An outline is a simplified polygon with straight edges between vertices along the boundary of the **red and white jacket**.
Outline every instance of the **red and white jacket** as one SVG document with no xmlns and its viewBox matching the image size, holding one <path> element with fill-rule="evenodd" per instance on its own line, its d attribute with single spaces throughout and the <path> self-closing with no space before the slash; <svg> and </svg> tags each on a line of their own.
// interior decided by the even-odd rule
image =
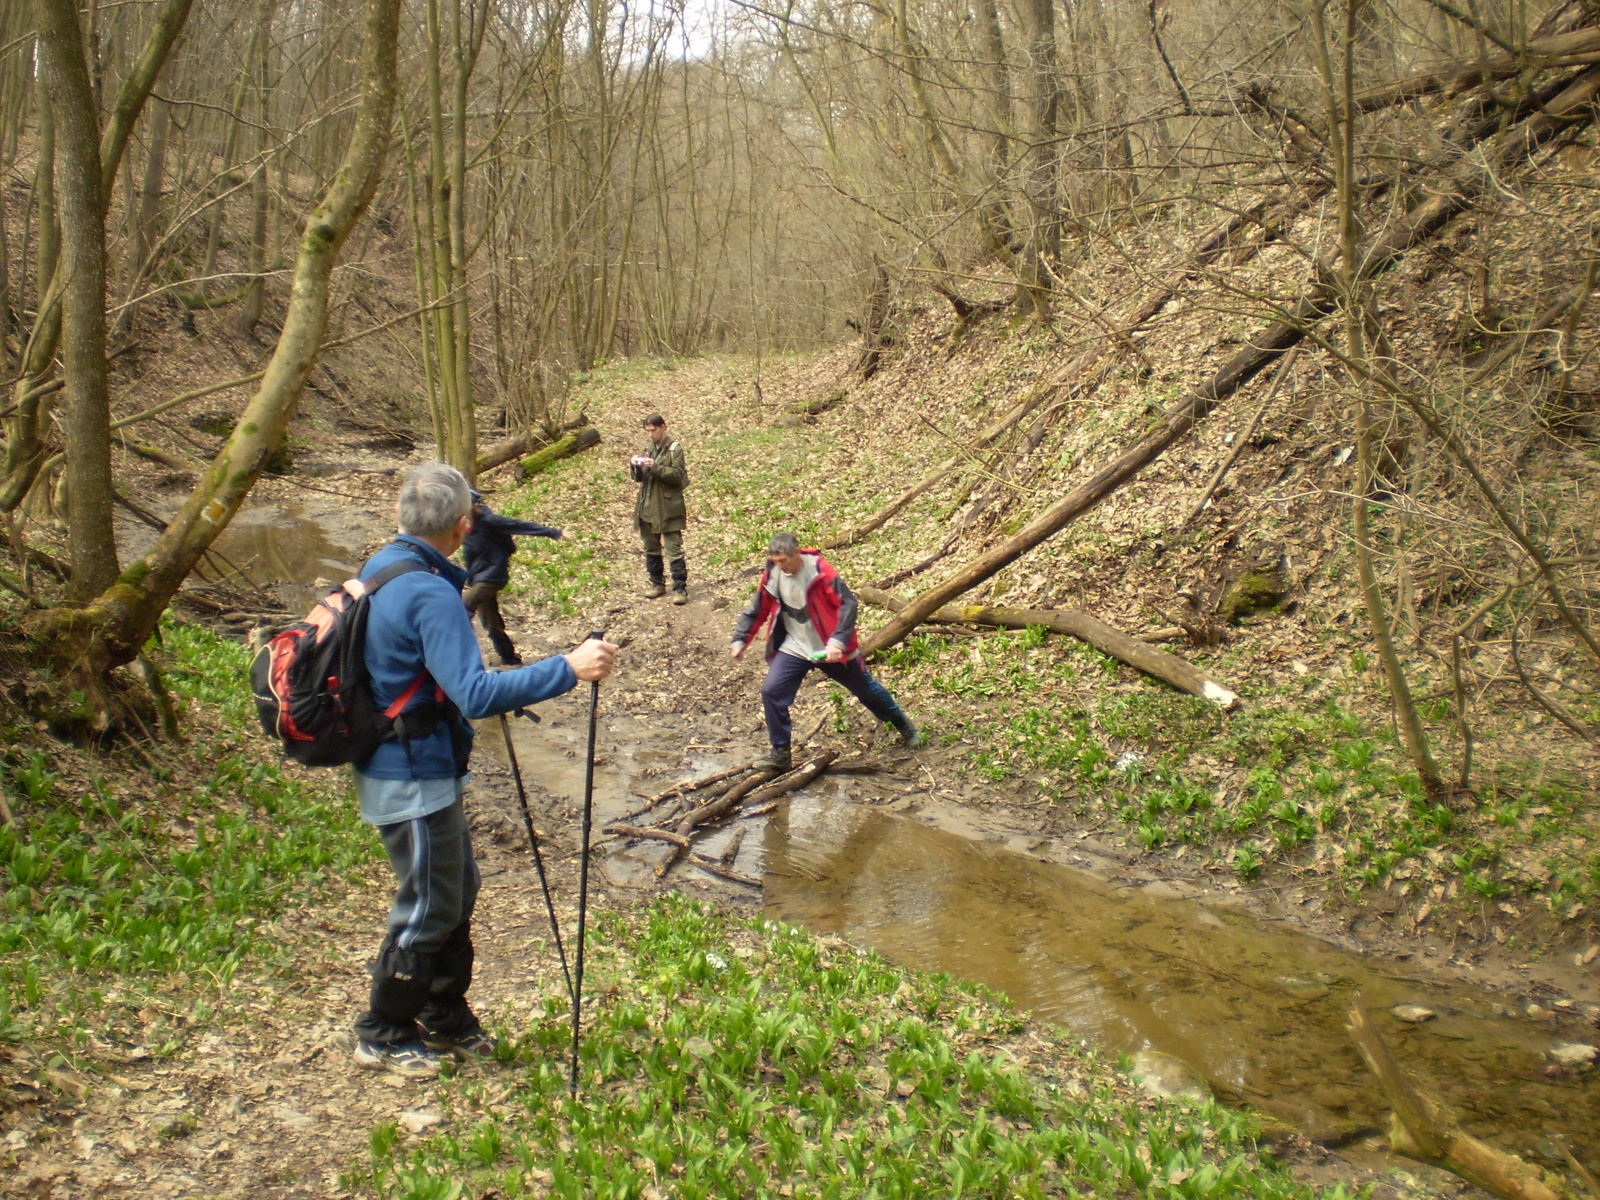
<svg viewBox="0 0 1600 1200">
<path fill-rule="evenodd" d="M 816 575 L 807 589 L 806 606 L 813 627 L 824 644 L 834 640 L 842 644 L 845 659 L 859 654 L 859 640 L 856 630 L 858 601 L 835 569 L 817 549 L 801 549 L 801 556 L 814 561 Z M 770 619 L 773 624 L 766 646 L 766 658 L 770 661 L 777 653 L 786 634 L 784 622 L 776 618 L 781 610 L 773 568 L 769 562 L 763 569 L 755 595 L 738 619 L 733 641 L 749 644 Z"/>
</svg>

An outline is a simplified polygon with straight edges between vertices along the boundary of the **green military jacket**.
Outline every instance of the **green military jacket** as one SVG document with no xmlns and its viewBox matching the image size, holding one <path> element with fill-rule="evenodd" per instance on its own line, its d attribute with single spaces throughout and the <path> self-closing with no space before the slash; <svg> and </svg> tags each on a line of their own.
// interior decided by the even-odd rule
<svg viewBox="0 0 1600 1200">
<path fill-rule="evenodd" d="M 677 439 L 670 434 L 658 445 L 649 441 L 640 454 L 653 460 L 652 464 L 644 469 L 636 505 L 636 522 L 642 528 L 654 533 L 664 533 L 683 530 L 686 526 L 686 511 L 683 492 L 689 482 L 684 451 Z"/>
</svg>

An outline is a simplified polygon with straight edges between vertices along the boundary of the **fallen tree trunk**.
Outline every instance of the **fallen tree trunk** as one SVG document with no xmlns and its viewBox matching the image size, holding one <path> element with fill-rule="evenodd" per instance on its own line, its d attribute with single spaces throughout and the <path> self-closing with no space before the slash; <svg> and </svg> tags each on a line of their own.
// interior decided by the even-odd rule
<svg viewBox="0 0 1600 1200">
<path fill-rule="evenodd" d="M 1289 310 L 1287 316 L 1259 333 L 1213 376 L 1170 407 L 1149 432 L 1124 453 L 1019 530 L 941 582 L 926 590 L 862 645 L 867 654 L 894 644 L 945 604 L 985 580 L 1098 505 L 1146 467 L 1232 395 L 1303 339 L 1305 329 L 1338 307 L 1332 266 L 1327 276 L 1315 282 Z M 1363 280 L 1391 267 L 1406 251 L 1434 236 L 1489 186 L 1497 170 L 1508 168 L 1554 136 L 1592 118 L 1591 104 L 1600 92 L 1600 67 L 1592 67 L 1577 76 L 1528 119 L 1494 136 L 1442 180 L 1427 198 L 1402 216 L 1365 250 L 1356 275 Z"/>
<path fill-rule="evenodd" d="M 1419 72 L 1400 80 L 1357 95 L 1356 104 L 1360 111 L 1369 112 L 1433 94 L 1458 95 L 1484 82 L 1511 77 L 1533 68 L 1592 63 L 1600 49 L 1600 29 L 1589 27 L 1562 34 L 1532 40 L 1527 45 L 1525 54 L 1514 56 L 1501 53 L 1476 64 L 1453 63 Z"/>
<path fill-rule="evenodd" d="M 1184 659 L 1151 646 L 1148 642 L 1130 636 L 1079 610 L 1021 610 L 977 605 L 965 606 L 948 605 L 925 618 L 931 622 L 975 624 L 1017 629 L 1040 626 L 1078 639 L 1115 658 L 1182 691 L 1207 699 L 1227 711 L 1241 705 L 1240 696 Z M 857 588 L 858 598 L 876 606 L 896 610 L 904 607 L 904 600 L 874 588 Z"/>
<path fill-rule="evenodd" d="M 961 450 L 873 515 L 843 535 L 823 543 L 824 550 L 850 547 L 885 524 L 912 502 L 945 480 L 969 454 L 987 447 L 1064 387 L 1074 387 L 1114 346 L 1125 344 L 1126 335 L 1159 313 L 1174 296 L 1177 289 L 1197 271 L 1214 259 L 1240 229 L 1260 221 L 1270 203 L 1264 200 L 1214 227 L 1197 243 L 1186 266 L 1166 277 L 1155 291 L 1114 323 L 1119 337 L 1103 339 L 1032 390 L 1020 402 L 963 446 Z M 1326 188 L 1319 185 L 1318 194 Z"/>
<path fill-rule="evenodd" d="M 1361 1055 L 1382 1086 L 1394 1109 L 1389 1136 L 1391 1150 L 1438 1165 L 1508 1200 L 1562 1200 L 1561 1195 L 1543 1182 L 1537 1170 L 1516 1156 L 1496 1150 L 1461 1130 L 1440 1101 L 1407 1076 L 1401 1069 L 1368 1018 L 1358 993 L 1350 1010 L 1348 1028 Z"/>
<path fill-rule="evenodd" d="M 599 444 L 601 440 L 599 432 L 591 426 L 586 426 L 567 435 L 521 460 L 518 465 L 519 477 L 524 481 L 544 471 L 557 462 Z"/>
<path fill-rule="evenodd" d="M 825 395 L 811 400 L 792 403 L 784 410 L 791 415 L 818 415 L 830 409 L 847 398 L 850 390 L 846 387 L 840 387 Z"/>
<path fill-rule="evenodd" d="M 583 428 L 589 424 L 587 415 L 581 415 L 565 423 L 553 434 L 546 429 L 528 430 L 491 448 L 477 459 L 475 471 L 480 475 L 505 465 L 515 459 L 527 454 L 536 447 L 542 447 L 557 439 L 559 435 Z"/>
</svg>

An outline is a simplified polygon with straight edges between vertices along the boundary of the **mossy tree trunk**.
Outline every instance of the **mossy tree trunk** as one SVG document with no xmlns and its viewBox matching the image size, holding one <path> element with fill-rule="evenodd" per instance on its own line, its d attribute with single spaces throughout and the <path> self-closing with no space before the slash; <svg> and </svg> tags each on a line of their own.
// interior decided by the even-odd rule
<svg viewBox="0 0 1600 1200">
<path fill-rule="evenodd" d="M 362 93 L 356 122 L 346 154 L 325 197 L 308 216 L 300 242 L 288 309 L 277 345 L 259 385 L 227 441 L 191 495 L 147 555 L 85 607 L 49 610 L 35 618 L 34 629 L 52 655 L 90 683 L 113 667 L 132 661 L 155 630 L 159 616 L 190 571 L 241 505 L 269 457 L 281 441 L 318 354 L 327 325 L 331 275 L 342 246 L 370 202 L 381 179 L 395 104 L 399 0 L 368 0 L 362 56 Z"/>
</svg>

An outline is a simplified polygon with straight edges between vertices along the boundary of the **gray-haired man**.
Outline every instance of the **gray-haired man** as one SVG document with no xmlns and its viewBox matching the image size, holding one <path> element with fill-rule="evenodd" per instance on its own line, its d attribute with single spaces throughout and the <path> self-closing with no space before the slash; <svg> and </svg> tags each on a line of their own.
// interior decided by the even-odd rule
<svg viewBox="0 0 1600 1200">
<path fill-rule="evenodd" d="M 382 743 L 368 760 L 355 765 L 354 780 L 362 819 L 378 829 L 398 884 L 384 941 L 373 964 L 369 1009 L 356 1021 L 356 1064 L 411 1075 L 436 1075 L 445 1055 L 491 1055 L 496 1046 L 466 1001 L 474 960 L 470 929 L 479 881 L 462 804 L 473 732 L 468 720 L 506 712 L 564 693 L 581 680 L 603 680 L 610 672 L 616 647 L 598 640 L 518 669 L 490 674 L 484 664 L 461 593 L 466 572 L 450 560 L 471 527 L 471 494 L 466 480 L 454 467 L 432 462 L 414 469 L 401 484 L 397 505 L 399 534 L 361 568 L 362 580 L 408 558 L 424 568 L 395 576 L 371 597 L 364 651 L 375 705 L 382 711 L 397 703 L 408 738 Z"/>
</svg>

